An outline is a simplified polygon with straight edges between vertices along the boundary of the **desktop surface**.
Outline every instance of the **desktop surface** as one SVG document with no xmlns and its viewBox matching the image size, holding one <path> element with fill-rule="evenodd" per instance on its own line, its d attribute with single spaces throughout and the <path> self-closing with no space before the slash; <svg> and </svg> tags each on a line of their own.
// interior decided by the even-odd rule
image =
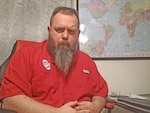
<svg viewBox="0 0 150 113">
<path fill-rule="evenodd" d="M 150 113 L 150 94 L 142 94 L 144 95 L 140 95 L 128 96 L 120 95 L 116 97 L 115 97 L 114 101 L 116 104 L 116 105 L 128 110 L 129 110 L 136 113 Z"/>
</svg>

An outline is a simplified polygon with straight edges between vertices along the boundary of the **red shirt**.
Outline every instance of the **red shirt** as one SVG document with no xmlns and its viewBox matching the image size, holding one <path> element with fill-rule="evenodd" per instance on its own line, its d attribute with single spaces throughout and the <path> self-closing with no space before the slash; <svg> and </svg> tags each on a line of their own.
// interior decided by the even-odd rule
<svg viewBox="0 0 150 113">
<path fill-rule="evenodd" d="M 108 91 L 107 84 L 98 71 L 95 64 L 91 58 L 87 55 L 84 53 L 80 51 L 78 51 L 76 57 L 70 70 L 68 75 L 64 76 L 57 68 L 52 58 L 48 52 L 47 47 L 47 40 L 41 43 L 30 46 L 27 46 L 18 51 L 13 55 L 5 73 L 0 90 L 0 98 L 4 98 L 10 96 L 22 94 L 28 95 L 30 97 L 40 102 L 54 106 L 58 107 L 61 106 L 67 102 L 76 100 L 81 96 L 88 93 L 106 98 L 108 93 Z"/>
</svg>

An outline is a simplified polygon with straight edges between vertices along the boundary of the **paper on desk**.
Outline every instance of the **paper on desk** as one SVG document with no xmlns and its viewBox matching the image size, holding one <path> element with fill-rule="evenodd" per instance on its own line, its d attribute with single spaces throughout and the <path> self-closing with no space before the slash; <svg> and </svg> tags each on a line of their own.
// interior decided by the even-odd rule
<svg viewBox="0 0 150 113">
<path fill-rule="evenodd" d="M 132 98 L 144 99 L 148 99 L 146 97 L 140 96 L 136 94 L 129 94 L 129 97 Z"/>
</svg>

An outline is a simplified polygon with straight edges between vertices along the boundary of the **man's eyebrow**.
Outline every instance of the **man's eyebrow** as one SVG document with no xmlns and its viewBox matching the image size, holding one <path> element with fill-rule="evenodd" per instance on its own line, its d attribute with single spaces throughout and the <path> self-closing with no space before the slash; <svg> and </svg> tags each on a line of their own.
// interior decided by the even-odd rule
<svg viewBox="0 0 150 113">
<path fill-rule="evenodd" d="M 71 27 L 67 27 L 68 30 L 76 30 L 77 28 L 73 26 Z M 53 27 L 56 29 L 61 29 L 59 28 L 66 29 L 66 27 L 60 26 L 58 27 Z"/>
</svg>

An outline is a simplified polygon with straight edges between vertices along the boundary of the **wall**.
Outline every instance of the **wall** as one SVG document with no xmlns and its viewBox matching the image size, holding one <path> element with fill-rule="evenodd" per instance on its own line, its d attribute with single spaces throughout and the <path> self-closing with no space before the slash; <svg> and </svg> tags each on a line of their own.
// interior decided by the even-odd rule
<svg viewBox="0 0 150 113">
<path fill-rule="evenodd" d="M 49 24 L 49 18 L 54 7 L 60 5 L 75 7 L 75 5 L 74 4 L 75 0 L 0 0 L 0 64 L 3 62 L 10 53 L 12 47 L 14 43 L 17 39 L 22 39 L 40 41 L 47 38 L 47 27 Z M 95 61 L 97 65 L 99 70 L 104 77 L 108 83 L 110 93 L 114 92 L 118 94 L 140 93 L 150 93 L 150 60 L 127 60 L 111 61 L 102 60 L 98 61 Z"/>
<path fill-rule="evenodd" d="M 118 95 L 119 94 L 129 95 L 130 94 L 139 94 L 150 93 L 150 60 L 123 60 L 109 61 L 111 60 L 105 61 L 107 60 L 101 61 L 95 61 L 101 74 L 102 74 L 108 83 L 109 89 L 109 94 L 114 94 L 114 93 Z"/>
</svg>

